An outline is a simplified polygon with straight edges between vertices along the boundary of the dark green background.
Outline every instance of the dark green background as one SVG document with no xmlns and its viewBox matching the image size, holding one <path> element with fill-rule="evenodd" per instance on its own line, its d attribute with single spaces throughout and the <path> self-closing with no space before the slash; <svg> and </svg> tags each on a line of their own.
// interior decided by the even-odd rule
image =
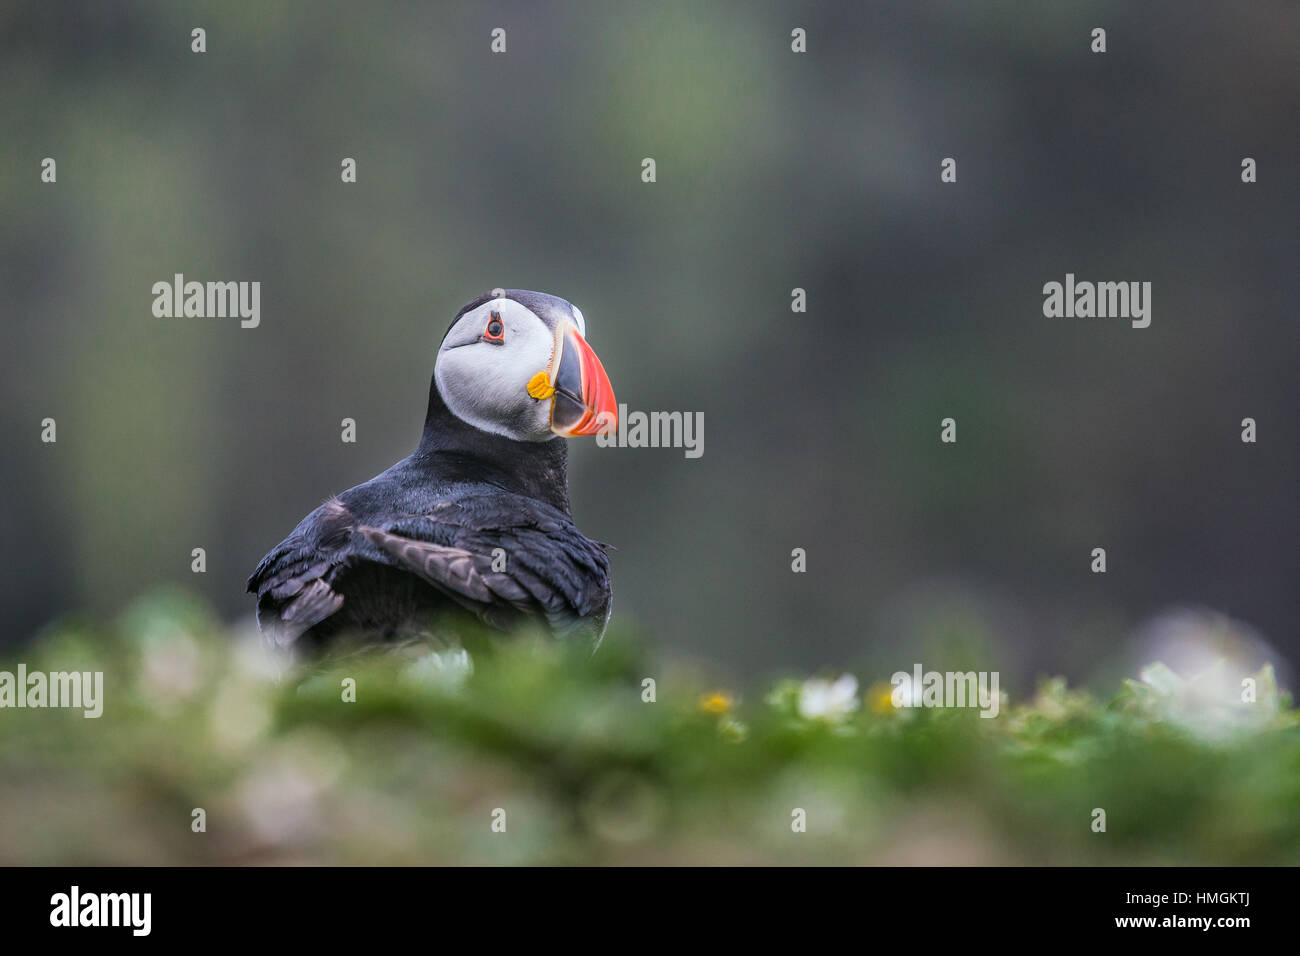
<svg viewBox="0 0 1300 956">
<path fill-rule="evenodd" d="M 570 470 L 575 516 L 588 535 L 615 544 L 615 622 L 735 673 L 845 665 L 870 657 L 891 671 L 959 633 L 1007 683 L 1044 669 L 1087 678 L 1151 616 L 1175 604 L 1211 607 L 1256 628 L 1284 656 L 1297 657 L 1297 225 L 1300 8 L 1293 3 L 738 3 L 190 4 L 6 2 L 0 15 L 0 382 L 3 639 L 14 641 L 70 610 L 106 614 L 166 581 L 197 589 L 230 619 L 252 610 L 242 582 L 259 557 L 324 497 L 366 479 L 409 451 L 418 439 L 436 344 L 460 304 L 494 285 L 548 290 L 579 304 L 621 400 L 635 409 L 703 411 L 706 454 L 575 446 Z M 1152 281 L 1153 325 L 1043 318 L 1041 286 L 1069 271 L 1083 279 Z M 178 272 L 197 280 L 260 280 L 263 322 L 153 318 L 151 285 Z M 1108 548 L 1109 573 L 1088 573 L 1092 547 Z M 958 419 L 958 445 L 937 441 L 943 416 Z M 1088 52 L 1092 27 L 1108 28 L 1108 54 Z M 508 54 L 490 55 L 489 31 L 507 28 Z M 1259 183 L 1240 183 L 1241 157 L 1258 160 Z M 809 573 L 790 573 L 791 548 L 808 549 Z M 358 159 L 359 183 L 340 183 L 342 157 Z M 1258 445 L 1239 442 L 1244 416 L 1259 421 Z M 58 159 L 58 185 L 39 182 L 44 156 Z M 58 419 L 58 444 L 39 443 L 43 417 Z M 940 184 L 939 161 L 958 159 L 958 183 Z M 358 444 L 339 442 L 341 418 L 358 420 Z M 790 53 L 792 27 L 807 28 L 809 53 Z M 208 53 L 190 53 L 191 27 L 206 27 Z M 794 286 L 808 289 L 808 314 L 789 312 Z M 189 573 L 194 546 L 207 548 L 208 574 Z M 644 156 L 657 159 L 658 183 L 639 181 Z"/>
</svg>

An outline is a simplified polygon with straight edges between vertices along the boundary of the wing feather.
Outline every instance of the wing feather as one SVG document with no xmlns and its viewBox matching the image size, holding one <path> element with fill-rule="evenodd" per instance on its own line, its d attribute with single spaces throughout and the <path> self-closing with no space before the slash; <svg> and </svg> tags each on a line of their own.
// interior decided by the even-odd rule
<svg viewBox="0 0 1300 956">
<path fill-rule="evenodd" d="M 382 565 L 410 573 L 493 626 L 507 630 L 523 617 L 542 617 L 554 631 L 564 633 L 597 616 L 597 634 L 603 627 L 609 604 L 609 568 L 605 547 L 581 535 L 565 513 L 534 499 L 479 485 L 472 490 L 446 490 L 432 503 L 407 510 L 401 507 L 365 508 L 362 501 L 350 502 L 350 492 L 326 502 L 265 557 L 251 576 L 247 587 L 258 595 L 258 620 L 276 643 L 288 644 L 344 606 L 349 574 L 366 565 Z"/>
</svg>

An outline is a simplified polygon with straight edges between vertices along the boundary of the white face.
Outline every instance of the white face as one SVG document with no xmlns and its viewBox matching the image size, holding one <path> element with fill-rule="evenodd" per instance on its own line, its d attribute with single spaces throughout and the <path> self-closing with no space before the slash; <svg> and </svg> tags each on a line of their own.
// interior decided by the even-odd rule
<svg viewBox="0 0 1300 956">
<path fill-rule="evenodd" d="M 495 298 L 463 315 L 446 335 L 435 361 L 434 379 L 441 397 L 453 414 L 477 428 L 517 440 L 542 441 L 556 437 L 550 426 L 551 401 L 539 401 L 528 394 L 527 385 L 536 374 L 548 370 L 555 347 L 555 335 L 542 319 L 520 303 L 508 298 Z M 500 318 L 501 342 L 495 342 L 489 326 L 494 314 Z M 584 323 L 575 307 L 575 319 L 580 328 Z"/>
</svg>

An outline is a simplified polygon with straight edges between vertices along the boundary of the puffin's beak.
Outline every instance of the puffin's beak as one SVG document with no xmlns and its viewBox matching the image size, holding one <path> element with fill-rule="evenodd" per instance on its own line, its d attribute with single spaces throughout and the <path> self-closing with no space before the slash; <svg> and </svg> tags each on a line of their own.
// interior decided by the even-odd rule
<svg viewBox="0 0 1300 956">
<path fill-rule="evenodd" d="M 566 321 L 556 332 L 556 350 L 551 369 L 551 384 L 554 388 L 551 421 L 552 432 L 564 437 L 594 434 L 617 425 L 617 404 L 611 383 L 599 359 L 572 323 Z"/>
</svg>

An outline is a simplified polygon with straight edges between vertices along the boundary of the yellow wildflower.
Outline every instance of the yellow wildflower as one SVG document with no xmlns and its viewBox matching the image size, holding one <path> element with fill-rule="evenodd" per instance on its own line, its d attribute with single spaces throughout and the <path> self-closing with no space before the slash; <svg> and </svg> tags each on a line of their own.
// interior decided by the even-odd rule
<svg viewBox="0 0 1300 956">
<path fill-rule="evenodd" d="M 893 685 L 885 682 L 875 682 L 868 690 L 865 695 L 870 711 L 879 715 L 885 715 L 894 713 L 895 709 L 892 698 L 894 689 Z"/>
<path fill-rule="evenodd" d="M 724 692 L 720 691 L 714 691 L 702 695 L 699 703 L 700 709 L 708 713 L 719 715 L 724 715 L 730 712 L 734 704 L 732 697 Z"/>
</svg>

